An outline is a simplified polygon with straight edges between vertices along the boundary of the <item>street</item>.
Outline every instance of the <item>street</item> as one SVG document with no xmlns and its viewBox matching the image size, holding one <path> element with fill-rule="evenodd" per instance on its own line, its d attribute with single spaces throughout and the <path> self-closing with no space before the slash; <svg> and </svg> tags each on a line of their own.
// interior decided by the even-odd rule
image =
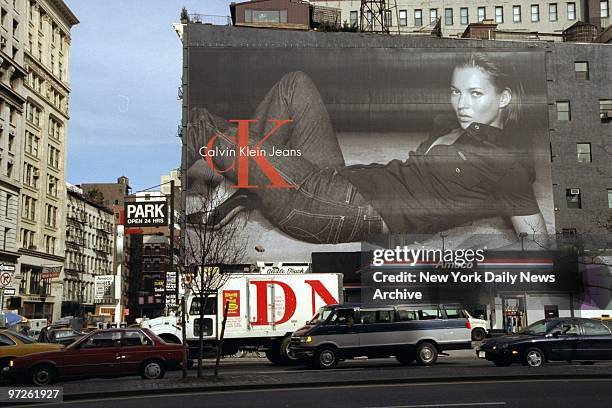
<svg viewBox="0 0 612 408">
<path fill-rule="evenodd" d="M 538 381 L 509 381 L 489 383 L 485 382 L 412 384 L 384 386 L 356 386 L 301 388 L 278 390 L 234 391 L 205 393 L 178 394 L 107 399 L 86 400 L 65 403 L 72 407 L 110 407 L 115 408 L 144 406 L 151 408 L 172 406 L 191 407 L 289 407 L 346 407 L 379 408 L 464 407 L 530 407 L 547 408 L 584 406 L 595 407 L 612 407 L 612 395 L 609 391 L 612 380 L 566 380 L 558 381 L 540 380 Z M 59 406 L 57 403 L 44 406 Z"/>
<path fill-rule="evenodd" d="M 515 364 L 509 367 L 496 367 L 490 362 L 476 358 L 472 350 L 451 351 L 451 356 L 441 356 L 434 366 L 401 365 L 394 359 L 360 359 L 341 362 L 337 368 L 330 370 L 313 370 L 300 366 L 285 367 L 272 365 L 267 359 L 251 357 L 222 359 L 219 379 L 212 379 L 213 360 L 205 360 L 204 378 L 197 380 L 195 369 L 190 369 L 186 380 L 182 380 L 180 371 L 168 372 L 163 380 L 144 380 L 137 376 L 105 379 L 100 378 L 66 381 L 56 384 L 63 387 L 65 401 L 76 407 L 84 406 L 117 407 L 145 406 L 149 408 L 178 404 L 182 407 L 199 406 L 248 407 L 293 406 L 405 407 L 444 406 L 489 406 L 554 407 L 584 404 L 594 407 L 612 406 L 612 393 L 608 392 L 612 381 L 612 362 L 603 362 L 588 366 L 575 363 L 551 363 L 536 369 Z"/>
</svg>

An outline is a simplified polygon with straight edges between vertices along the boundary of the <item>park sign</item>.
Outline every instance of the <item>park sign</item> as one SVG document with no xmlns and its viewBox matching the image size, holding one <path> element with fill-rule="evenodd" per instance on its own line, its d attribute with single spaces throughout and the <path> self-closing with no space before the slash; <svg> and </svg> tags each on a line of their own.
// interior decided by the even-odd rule
<svg viewBox="0 0 612 408">
<path fill-rule="evenodd" d="M 124 225 L 127 227 L 153 227 L 164 226 L 168 224 L 168 216 L 167 201 L 144 201 L 142 202 L 126 202 L 124 212 L 125 216 Z"/>
</svg>

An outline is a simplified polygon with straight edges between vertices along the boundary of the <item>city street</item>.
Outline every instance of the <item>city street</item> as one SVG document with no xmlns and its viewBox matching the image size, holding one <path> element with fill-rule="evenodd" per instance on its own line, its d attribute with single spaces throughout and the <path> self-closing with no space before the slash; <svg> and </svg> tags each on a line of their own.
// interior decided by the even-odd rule
<svg viewBox="0 0 612 408">
<path fill-rule="evenodd" d="M 536 381 L 447 383 L 439 382 L 427 384 L 409 384 L 385 386 L 354 386 L 302 388 L 279 390 L 234 391 L 221 392 L 180 394 L 112 399 L 104 399 L 86 400 L 69 403 L 70 407 L 110 407 L 114 408 L 140 406 L 152 408 L 172 406 L 193 407 L 308 407 L 416 408 L 421 407 L 552 407 L 569 407 L 574 406 L 607 407 L 612 406 L 612 395 L 609 391 L 612 380 L 540 380 Z M 55 404 L 46 406 L 60 406 Z"/>
<path fill-rule="evenodd" d="M 66 381 L 57 384 L 63 387 L 65 401 L 71 401 L 71 406 L 102 406 L 116 407 L 142 405 L 153 407 L 179 403 L 184 407 L 205 405 L 210 406 L 303 406 L 406 407 L 464 403 L 468 406 L 525 406 L 525 400 L 531 397 L 537 406 L 567 406 L 579 403 L 587 403 L 591 406 L 611 406 L 609 388 L 612 381 L 612 362 L 604 362 L 591 365 L 551 363 L 537 369 L 516 364 L 509 367 L 500 368 L 487 361 L 478 359 L 471 350 L 453 351 L 450 357 L 440 356 L 437 365 L 426 367 L 414 365 L 402 366 L 393 359 L 352 360 L 341 362 L 335 370 L 311 370 L 301 366 L 283 367 L 272 365 L 267 359 L 251 357 L 223 359 L 218 380 L 212 380 L 212 360 L 205 360 L 205 378 L 197 380 L 195 369 L 189 369 L 189 379 L 182 380 L 180 371 L 168 372 L 163 380 L 147 381 L 135 376 L 110 379 L 93 379 Z"/>
</svg>

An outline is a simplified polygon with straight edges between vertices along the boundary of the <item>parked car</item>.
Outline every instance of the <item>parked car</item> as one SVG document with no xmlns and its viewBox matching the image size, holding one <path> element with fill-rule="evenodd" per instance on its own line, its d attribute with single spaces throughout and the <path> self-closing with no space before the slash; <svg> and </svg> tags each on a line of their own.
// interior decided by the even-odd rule
<svg viewBox="0 0 612 408">
<path fill-rule="evenodd" d="M 490 339 L 486 341 L 476 350 L 477 356 L 491 361 L 497 366 L 507 366 L 515 362 L 534 367 L 542 366 L 546 361 L 578 361 L 584 364 L 592 364 L 598 360 L 612 360 L 612 333 L 611 329 L 598 320 L 581 318 L 556 318 L 540 320 L 530 325 L 517 335 L 508 335 Z"/>
<path fill-rule="evenodd" d="M 374 357 L 387 357 L 394 356 L 401 364 L 409 364 L 416 360 L 419 365 L 431 365 L 436 362 L 438 353 L 448 350 L 471 349 L 471 329 L 469 321 L 464 318 L 448 319 L 443 306 L 435 305 L 381 305 L 343 304 L 322 307 L 309 323 L 292 334 L 289 350 L 291 354 L 317 368 L 334 368 L 339 360 L 361 356 Z"/>
<path fill-rule="evenodd" d="M 75 330 L 69 327 L 57 327 L 49 326 L 42 329 L 39 334 L 38 341 L 42 343 L 57 343 L 65 345 L 68 345 L 79 339 L 85 335 L 85 333 Z"/>
<path fill-rule="evenodd" d="M 468 319 L 470 323 L 471 327 L 471 339 L 474 341 L 483 341 L 488 334 L 490 330 L 490 326 L 488 321 L 486 320 L 473 317 L 468 311 L 464 309 L 460 306 L 454 305 L 445 305 L 444 307 L 446 314 L 447 318 L 451 319 L 456 318 L 461 318 Z"/>
<path fill-rule="evenodd" d="M 128 329 L 111 329 L 94 331 L 61 350 L 35 354 L 17 358 L 11 361 L 4 371 L 10 377 L 20 382 L 30 382 L 36 385 L 44 385 L 51 384 L 60 379 L 82 377 L 111 377 L 140 374 L 144 379 L 157 379 L 162 378 L 167 370 L 180 368 L 183 360 L 183 347 L 179 345 L 166 343 L 147 329 L 132 328 Z"/>
<path fill-rule="evenodd" d="M 37 343 L 29 337 L 11 330 L 0 330 L 0 370 L 8 365 L 11 360 L 17 357 L 40 352 L 60 350 L 64 347 L 59 344 Z"/>
</svg>

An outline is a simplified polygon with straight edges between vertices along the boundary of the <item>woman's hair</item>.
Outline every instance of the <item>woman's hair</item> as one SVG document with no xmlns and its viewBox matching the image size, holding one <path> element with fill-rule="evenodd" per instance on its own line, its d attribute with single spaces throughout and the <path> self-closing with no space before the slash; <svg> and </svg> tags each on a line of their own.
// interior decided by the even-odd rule
<svg viewBox="0 0 612 408">
<path fill-rule="evenodd" d="M 523 85 L 515 71 L 512 63 L 508 62 L 502 64 L 489 58 L 486 54 L 480 53 L 471 53 L 456 65 L 455 69 L 463 67 L 476 68 L 489 75 L 490 79 L 498 94 L 507 89 L 511 94 L 511 98 L 510 102 L 502 111 L 502 120 L 504 127 L 510 124 L 515 124 L 520 120 L 521 104 L 525 93 Z"/>
</svg>

